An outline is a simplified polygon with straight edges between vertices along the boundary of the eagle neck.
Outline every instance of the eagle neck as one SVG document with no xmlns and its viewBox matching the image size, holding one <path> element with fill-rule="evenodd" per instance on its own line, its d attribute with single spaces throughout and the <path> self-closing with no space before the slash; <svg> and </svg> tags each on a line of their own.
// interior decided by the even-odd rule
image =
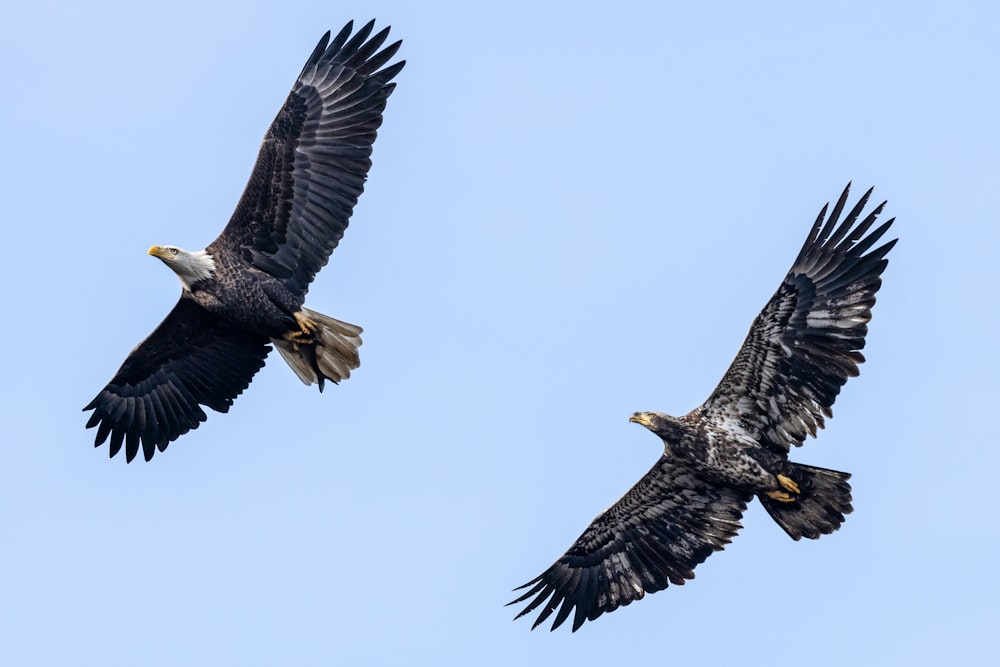
<svg viewBox="0 0 1000 667">
<path fill-rule="evenodd" d="M 215 272 L 216 266 L 213 256 L 206 250 L 202 250 L 188 253 L 187 261 L 175 264 L 175 271 L 186 291 L 190 291 L 199 282 L 212 278 Z"/>
</svg>

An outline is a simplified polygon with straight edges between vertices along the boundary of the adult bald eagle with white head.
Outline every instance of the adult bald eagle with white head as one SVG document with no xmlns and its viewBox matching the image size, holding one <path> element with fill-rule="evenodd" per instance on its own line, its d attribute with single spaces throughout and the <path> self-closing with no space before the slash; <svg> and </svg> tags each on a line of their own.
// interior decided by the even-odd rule
<svg viewBox="0 0 1000 667">
<path fill-rule="evenodd" d="M 230 220 L 220 236 L 203 250 L 191 252 L 172 246 L 153 246 L 148 252 L 171 268 L 183 284 L 180 300 L 156 330 L 133 350 L 115 376 L 83 410 L 93 410 L 86 427 L 97 427 L 95 447 L 110 439 L 110 456 L 116 455 L 124 444 L 127 462 L 133 460 L 141 447 L 146 460 L 207 418 L 201 405 L 225 413 L 264 363 L 272 342 L 295 373 L 307 385 L 346 379 L 358 365 L 361 328 L 307 309 L 303 304 L 310 284 L 339 243 L 366 180 L 372 148 L 395 77 L 406 61 L 384 67 L 401 46 L 399 41 L 382 48 L 390 28 L 372 35 L 374 20 L 354 34 L 351 21 L 331 41 L 329 32 L 320 40 L 266 134 L 247 185 Z"/>
<path fill-rule="evenodd" d="M 637 412 L 630 418 L 662 439 L 663 453 L 649 472 L 620 499 L 599 515 L 562 557 L 540 575 L 520 588 L 528 590 L 510 604 L 527 603 L 518 618 L 540 608 L 533 629 L 554 613 L 553 630 L 572 616 L 572 629 L 674 584 L 679 586 L 694 577 L 694 568 L 714 552 L 723 549 L 741 528 L 740 520 L 749 502 L 756 497 L 779 526 L 794 540 L 818 538 L 837 530 L 852 510 L 850 474 L 788 461 L 790 448 L 817 434 L 847 378 L 858 375 L 869 321 L 894 239 L 873 248 L 894 220 L 872 228 L 885 203 L 862 218 L 871 190 L 841 219 L 848 197 L 849 185 L 828 215 L 824 205 L 792 267 L 754 322 L 734 361 L 706 403 L 680 418 L 657 412 Z"/>
</svg>

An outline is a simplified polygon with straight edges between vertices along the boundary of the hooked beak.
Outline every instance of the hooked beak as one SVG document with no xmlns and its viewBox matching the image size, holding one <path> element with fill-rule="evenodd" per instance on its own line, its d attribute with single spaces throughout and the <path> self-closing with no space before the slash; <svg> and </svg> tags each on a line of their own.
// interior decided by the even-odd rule
<svg viewBox="0 0 1000 667">
<path fill-rule="evenodd" d="M 645 427 L 649 427 L 651 425 L 651 421 L 646 413 L 638 413 L 638 412 L 631 415 L 630 419 L 630 423 L 637 423 Z"/>
<path fill-rule="evenodd" d="M 163 247 L 156 245 L 152 245 L 148 251 L 148 255 L 163 259 L 167 258 L 167 253 Z"/>
</svg>

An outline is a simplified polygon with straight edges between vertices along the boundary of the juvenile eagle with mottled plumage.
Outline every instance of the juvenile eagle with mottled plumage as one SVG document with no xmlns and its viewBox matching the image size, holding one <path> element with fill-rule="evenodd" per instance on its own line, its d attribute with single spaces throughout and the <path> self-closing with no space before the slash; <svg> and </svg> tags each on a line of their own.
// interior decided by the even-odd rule
<svg viewBox="0 0 1000 667">
<path fill-rule="evenodd" d="M 352 35 L 351 21 L 331 40 L 328 31 L 315 48 L 264 138 L 247 186 L 226 228 L 205 250 L 191 252 L 172 246 L 153 246 L 148 252 L 171 268 L 183 283 L 180 300 L 156 330 L 133 350 L 110 382 L 83 410 L 93 410 L 86 427 L 97 427 L 95 447 L 110 439 L 110 456 L 115 456 L 124 444 L 127 462 L 133 459 L 141 447 L 146 460 L 207 418 L 201 405 L 225 413 L 264 363 L 272 341 L 295 373 L 307 385 L 345 379 L 359 365 L 360 328 L 303 307 L 309 285 L 341 240 L 370 168 L 372 148 L 395 77 L 406 61 L 383 67 L 401 47 L 399 41 L 382 48 L 390 28 L 372 35 L 374 20 Z"/>
<path fill-rule="evenodd" d="M 789 450 L 822 427 L 843 384 L 859 372 L 867 327 L 893 240 L 871 249 L 893 223 L 891 219 L 869 233 L 885 202 L 860 219 L 871 194 L 870 189 L 838 225 L 848 197 L 849 184 L 828 216 L 824 206 L 785 280 L 752 324 L 748 336 L 719 385 L 705 403 L 680 419 L 656 412 L 637 412 L 630 418 L 661 437 L 665 451 L 653 468 L 625 495 L 595 519 L 568 551 L 540 576 L 515 590 L 529 589 L 510 604 L 529 602 L 516 618 L 541 608 L 533 629 L 554 613 L 553 631 L 573 615 L 573 629 L 672 584 L 679 585 L 694 577 L 693 569 L 715 551 L 722 550 L 740 530 L 742 514 L 754 496 L 792 539 L 817 538 L 837 530 L 852 510 L 849 474 L 788 461 Z"/>
</svg>

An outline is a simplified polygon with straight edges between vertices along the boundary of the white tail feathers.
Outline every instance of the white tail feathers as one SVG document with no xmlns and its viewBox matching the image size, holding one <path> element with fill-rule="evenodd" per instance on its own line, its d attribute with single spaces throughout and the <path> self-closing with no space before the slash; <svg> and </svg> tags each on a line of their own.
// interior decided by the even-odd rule
<svg viewBox="0 0 1000 667">
<path fill-rule="evenodd" d="M 350 377 L 350 371 L 359 367 L 360 359 L 358 348 L 362 343 L 360 335 L 363 331 L 361 327 L 341 321 L 303 307 L 301 313 L 318 326 L 313 343 L 295 343 L 281 339 L 271 339 L 278 351 L 291 368 L 305 385 L 318 384 L 321 392 L 327 379 L 337 383 Z"/>
</svg>

